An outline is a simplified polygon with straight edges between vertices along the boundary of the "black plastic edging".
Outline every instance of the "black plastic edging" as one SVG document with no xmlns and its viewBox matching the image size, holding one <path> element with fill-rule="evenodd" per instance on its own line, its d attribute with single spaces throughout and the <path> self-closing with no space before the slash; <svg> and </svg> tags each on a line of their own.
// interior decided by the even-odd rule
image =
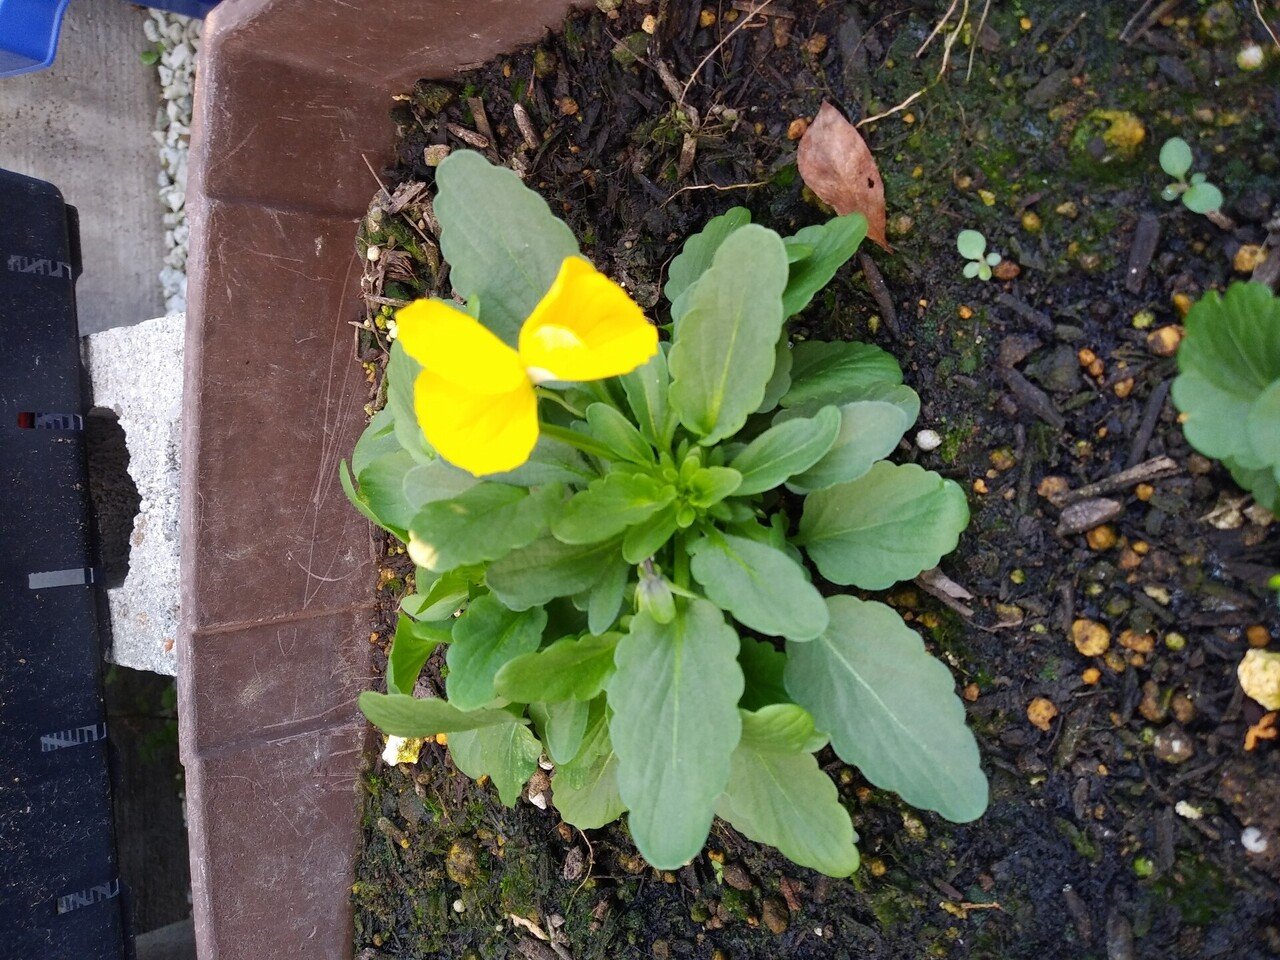
<svg viewBox="0 0 1280 960">
<path fill-rule="evenodd" d="M 75 214 L 53 185 L 0 170 L 0 956 L 60 960 L 122 960 L 129 952 L 124 893 L 117 869 L 94 581 L 94 546 L 88 490 L 74 284 L 80 270 Z"/>
</svg>

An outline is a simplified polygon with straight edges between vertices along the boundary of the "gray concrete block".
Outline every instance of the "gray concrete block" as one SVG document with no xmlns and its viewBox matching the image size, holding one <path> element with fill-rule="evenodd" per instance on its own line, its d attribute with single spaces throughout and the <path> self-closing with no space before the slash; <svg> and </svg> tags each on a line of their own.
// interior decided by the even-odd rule
<svg viewBox="0 0 1280 960">
<path fill-rule="evenodd" d="M 0 167 L 54 183 L 80 212 L 84 271 L 77 288 L 81 333 L 87 333 L 160 315 L 164 308 L 158 272 L 165 257 L 163 213 L 156 193 L 158 165 L 152 133 L 160 92 L 154 69 L 140 62 L 139 55 L 148 44 L 143 34 L 144 11 L 120 0 L 78 0 L 66 10 L 57 60 L 49 70 L 0 80 Z"/>
<path fill-rule="evenodd" d="M 184 315 L 176 314 L 131 326 L 102 331 L 83 339 L 85 360 L 89 374 L 94 406 L 114 412 L 124 431 L 129 460 L 128 471 L 141 501 L 129 539 L 128 571 L 121 586 L 107 586 L 113 642 L 107 659 L 124 666 L 172 675 L 176 673 L 176 641 L 179 610 L 179 457 L 181 425 Z"/>
</svg>

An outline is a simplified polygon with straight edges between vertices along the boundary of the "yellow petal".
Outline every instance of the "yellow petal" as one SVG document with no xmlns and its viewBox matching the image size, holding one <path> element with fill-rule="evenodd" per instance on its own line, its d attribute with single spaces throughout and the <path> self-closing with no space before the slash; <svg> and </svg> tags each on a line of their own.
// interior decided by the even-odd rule
<svg viewBox="0 0 1280 960">
<path fill-rule="evenodd" d="M 477 476 L 481 476 L 511 470 L 527 461 L 538 437 L 537 401 L 532 383 L 522 374 L 516 389 L 501 393 L 481 391 L 425 369 L 417 378 L 414 391 L 415 411 L 428 442 L 447 461 Z"/>
<path fill-rule="evenodd" d="M 528 378 L 516 352 L 472 317 L 442 301 L 421 299 L 411 303 L 396 313 L 398 339 L 408 354 L 426 370 L 457 384 L 464 384 L 473 393 L 508 393 L 527 383 Z"/>
<path fill-rule="evenodd" d="M 627 373 L 646 363 L 658 350 L 657 331 L 623 289 L 583 259 L 571 257 L 564 260 L 556 280 L 523 325 L 519 337 L 520 362 L 537 377 L 569 381 L 598 380 Z"/>
</svg>

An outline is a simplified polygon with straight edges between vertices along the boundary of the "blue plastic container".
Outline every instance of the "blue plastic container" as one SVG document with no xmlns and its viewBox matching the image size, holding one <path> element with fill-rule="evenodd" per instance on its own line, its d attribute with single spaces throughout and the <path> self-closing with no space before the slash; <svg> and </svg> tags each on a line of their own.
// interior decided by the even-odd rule
<svg viewBox="0 0 1280 960">
<path fill-rule="evenodd" d="M 0 77 L 11 76 L 46 68 L 51 65 L 56 54 L 61 21 L 69 0 L 0 0 Z"/>
<path fill-rule="evenodd" d="M 56 55 L 62 18 L 70 0 L 0 0 L 0 78 L 17 75 L 46 68 L 52 64 Z M 167 0 L 150 6 L 191 17 L 202 18 L 217 4 L 217 0 Z"/>
</svg>

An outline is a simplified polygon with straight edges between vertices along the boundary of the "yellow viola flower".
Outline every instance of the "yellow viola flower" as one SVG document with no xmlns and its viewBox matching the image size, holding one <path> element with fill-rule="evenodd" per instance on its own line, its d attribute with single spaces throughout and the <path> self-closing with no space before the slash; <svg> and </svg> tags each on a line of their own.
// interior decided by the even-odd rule
<svg viewBox="0 0 1280 960">
<path fill-rule="evenodd" d="M 625 291 L 582 258 L 566 257 L 553 284 L 522 325 L 515 350 L 466 313 L 440 300 L 418 300 L 396 312 L 397 337 L 408 355 L 424 368 L 414 384 L 415 412 L 428 442 L 446 460 L 478 477 L 514 469 L 527 460 L 538 438 L 537 398 L 533 387 L 540 382 L 599 380 L 628 373 L 647 362 L 658 350 L 657 330 Z"/>
</svg>

